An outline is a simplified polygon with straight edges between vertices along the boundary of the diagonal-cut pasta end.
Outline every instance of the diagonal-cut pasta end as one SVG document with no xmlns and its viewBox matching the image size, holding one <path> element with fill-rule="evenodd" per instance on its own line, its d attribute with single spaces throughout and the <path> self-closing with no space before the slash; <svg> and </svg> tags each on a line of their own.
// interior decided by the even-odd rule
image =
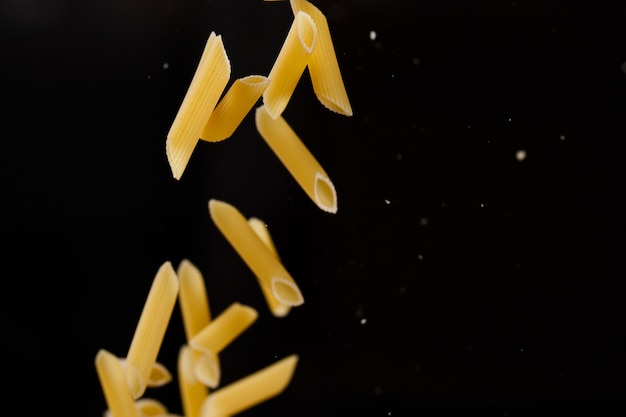
<svg viewBox="0 0 626 417">
<path fill-rule="evenodd" d="M 292 281 L 279 277 L 273 277 L 271 280 L 272 291 L 275 298 L 281 303 L 290 306 L 298 306 L 304 304 L 304 299 L 300 290 Z"/>
<path fill-rule="evenodd" d="M 190 159 L 198 140 L 188 140 L 183 142 L 185 143 L 174 144 L 169 135 L 166 141 L 166 154 L 173 176 L 176 180 L 180 180 L 181 177 Z"/>
<path fill-rule="evenodd" d="M 314 190 L 315 201 L 320 208 L 325 211 L 331 213 L 336 213 L 338 209 L 337 200 L 337 196 L 335 188 L 330 179 L 321 173 L 317 172 L 315 177 Z"/>
<path fill-rule="evenodd" d="M 213 389 L 219 386 L 221 375 L 221 370 L 217 356 L 208 351 L 204 351 L 198 357 L 194 364 L 194 374 L 196 379 L 203 384 Z"/>
<path fill-rule="evenodd" d="M 323 106 L 329 110 L 342 115 L 350 117 L 353 116 L 353 111 L 351 106 L 346 96 L 342 101 L 335 100 L 331 97 L 327 97 L 322 93 L 317 93 L 316 91 L 318 100 Z"/>
<path fill-rule="evenodd" d="M 165 366 L 157 362 L 155 362 L 150 373 L 147 383 L 147 387 L 158 387 L 168 384 L 172 379 L 172 375 Z"/>
<path fill-rule="evenodd" d="M 141 416 L 148 417 L 167 416 L 168 412 L 167 408 L 160 402 L 154 399 L 148 398 L 141 398 L 135 402 L 136 408 Z"/>
</svg>

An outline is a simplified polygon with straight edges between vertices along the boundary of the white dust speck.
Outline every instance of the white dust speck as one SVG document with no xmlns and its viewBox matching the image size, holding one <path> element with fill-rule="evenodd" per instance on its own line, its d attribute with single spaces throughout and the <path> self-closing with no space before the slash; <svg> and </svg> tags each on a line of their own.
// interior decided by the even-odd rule
<svg viewBox="0 0 626 417">
<path fill-rule="evenodd" d="M 369 32 L 369 36 L 370 40 L 374 41 L 376 39 L 377 35 L 377 33 L 373 30 Z"/>
<path fill-rule="evenodd" d="M 391 78 L 395 78 L 395 74 L 391 74 Z"/>
<path fill-rule="evenodd" d="M 389 205 L 390 204 L 390 200 L 386 199 L 384 200 L 385 204 Z"/>
<path fill-rule="evenodd" d="M 445 208 L 447 206 L 446 202 L 442 202 L 441 205 L 442 208 Z"/>
<path fill-rule="evenodd" d="M 471 127 L 471 125 L 468 125 L 467 128 L 470 129 Z"/>
<path fill-rule="evenodd" d="M 163 63 L 162 67 L 165 71 L 166 70 L 169 68 L 169 64 L 170 63 L 167 62 Z"/>
<path fill-rule="evenodd" d="M 483 208 L 485 207 L 484 203 L 480 203 L 480 207 Z"/>
<path fill-rule="evenodd" d="M 360 322 L 361 325 L 365 325 L 367 323 L 367 319 L 366 318 L 362 318 L 360 321 Z"/>
<path fill-rule="evenodd" d="M 420 225 L 422 226 L 426 226 L 428 223 L 428 218 L 425 217 L 420 219 Z"/>
<path fill-rule="evenodd" d="M 418 260 L 422 261 L 424 258 L 422 254 L 418 254 Z"/>
<path fill-rule="evenodd" d="M 526 159 L 527 155 L 526 151 L 524 150 L 518 150 L 515 155 L 516 159 L 521 162 L 522 161 Z"/>
<path fill-rule="evenodd" d="M 520 352 L 523 352 L 525 350 L 522 348 L 521 347 Z"/>
<path fill-rule="evenodd" d="M 512 120 L 512 118 L 508 118 L 508 122 L 511 122 Z"/>
<path fill-rule="evenodd" d="M 560 135 L 560 137 L 559 137 L 561 141 L 565 140 L 565 135 Z"/>
</svg>

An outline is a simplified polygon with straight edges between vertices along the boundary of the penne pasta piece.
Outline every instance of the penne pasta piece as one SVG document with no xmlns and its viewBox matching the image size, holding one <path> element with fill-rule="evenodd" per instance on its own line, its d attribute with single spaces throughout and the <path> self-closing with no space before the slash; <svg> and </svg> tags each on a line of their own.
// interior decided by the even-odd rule
<svg viewBox="0 0 626 417">
<path fill-rule="evenodd" d="M 250 375 L 232 383 L 210 394 L 203 403 L 200 414 L 201 417 L 225 417 L 234 415 L 272 398 L 283 392 L 291 380 L 299 357 L 294 354 L 280 360 Z"/>
<path fill-rule="evenodd" d="M 178 112 L 167 136 L 166 145 L 166 152 L 169 164 L 175 179 L 180 179 L 191 157 L 193 151 L 202 133 L 204 126 L 211 115 L 230 78 L 230 64 L 221 37 L 212 31 L 206 44 L 198 66 Z"/>
<path fill-rule="evenodd" d="M 175 305 L 179 289 L 177 276 L 169 260 L 161 265 L 154 279 L 128 351 L 126 358 L 126 375 L 131 394 L 134 399 L 141 397 L 145 391 L 157 357 L 168 324 Z"/>
<path fill-rule="evenodd" d="M 119 416 L 138 417 L 134 401 L 130 393 L 123 366 L 119 359 L 108 351 L 101 349 L 96 353 L 95 363 L 96 369 L 108 408 L 114 416 Z"/>
<path fill-rule="evenodd" d="M 158 362 L 155 362 L 149 374 L 147 382 L 147 387 L 157 387 L 164 386 L 172 380 L 172 376 L 168 369 L 163 365 Z"/>
<path fill-rule="evenodd" d="M 279 256 L 272 238 L 269 232 L 266 224 L 261 220 L 255 217 L 248 218 L 248 223 L 256 234 L 263 242 L 266 246 L 279 261 Z"/>
<path fill-rule="evenodd" d="M 210 216 L 217 227 L 255 275 L 261 287 L 265 286 L 280 303 L 292 306 L 298 306 L 304 303 L 304 299 L 297 285 L 289 273 L 273 253 L 258 236 L 243 216 L 234 206 L 218 200 L 212 199 L 209 203 Z"/>
<path fill-rule="evenodd" d="M 236 80 L 217 105 L 206 124 L 200 138 L 205 141 L 214 142 L 220 141 L 229 138 L 234 132 L 257 101 L 270 83 L 269 78 L 258 75 L 251 75 Z"/>
<path fill-rule="evenodd" d="M 298 82 L 302 75 L 316 44 L 317 38 L 317 28 L 312 18 L 306 12 L 297 12 L 295 16 L 288 34 L 268 76 L 271 82 L 263 94 L 263 102 L 272 118 L 276 118 L 280 116 L 290 100 Z"/>
<path fill-rule="evenodd" d="M 194 361 L 192 349 L 188 345 L 183 345 L 179 351 L 177 368 L 178 368 L 179 389 L 181 397 L 182 407 L 184 416 L 189 417 L 198 417 L 203 401 L 207 398 L 209 391 L 205 385 L 196 379 L 194 372 Z"/>
<path fill-rule="evenodd" d="M 325 107 L 334 112 L 352 117 L 353 113 L 341 74 L 327 20 L 323 13 L 316 7 L 307 0 L 290 0 L 291 6 L 294 14 L 301 12 L 306 12 L 313 20 L 317 28 L 318 34 L 316 46 L 311 55 L 308 64 L 309 73 L 314 91 L 318 99 Z"/>
<path fill-rule="evenodd" d="M 195 375 L 198 380 L 212 388 L 219 386 L 220 370 L 217 360 L 217 355 L 229 344 L 246 329 L 257 319 L 258 315 L 257 311 L 251 307 L 245 306 L 239 303 L 233 303 L 223 312 L 190 340 L 189 344 L 191 348 L 202 353 L 202 356 L 194 362 L 195 371 Z"/>
<path fill-rule="evenodd" d="M 204 279 L 199 269 L 188 260 L 184 258 L 179 265 L 177 272 L 180 287 L 178 296 L 185 333 L 187 341 L 191 340 L 197 333 L 208 325 L 211 319 L 209 304 Z"/>
<path fill-rule="evenodd" d="M 145 398 L 141 398 L 135 402 L 135 406 L 141 416 L 164 416 L 168 415 L 168 410 L 163 404 L 158 401 L 154 399 Z"/>
<path fill-rule="evenodd" d="M 282 117 L 272 118 L 267 112 L 265 106 L 257 107 L 255 118 L 257 130 L 276 155 L 311 199 L 324 211 L 331 213 L 337 213 L 337 197 L 335 188 L 328 176 L 318 162 L 287 123 Z"/>
<path fill-rule="evenodd" d="M 271 286 L 265 285 L 260 285 L 261 288 L 266 301 L 271 312 L 276 317 L 284 317 L 289 313 L 291 306 L 280 302 L 273 294 Z M 280 261 L 278 254 L 273 241 L 265 223 L 257 218 L 253 217 L 248 219 L 249 224 L 255 232 L 276 258 L 276 259 Z"/>
</svg>

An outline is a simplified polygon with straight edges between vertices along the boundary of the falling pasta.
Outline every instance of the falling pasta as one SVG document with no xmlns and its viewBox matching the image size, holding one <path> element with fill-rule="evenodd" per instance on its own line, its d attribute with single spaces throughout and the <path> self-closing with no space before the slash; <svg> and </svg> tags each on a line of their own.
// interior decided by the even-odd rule
<svg viewBox="0 0 626 417">
<path fill-rule="evenodd" d="M 322 210 L 331 213 L 337 213 L 337 197 L 335 187 L 322 167 L 283 118 L 279 117 L 275 119 L 270 116 L 263 105 L 256 109 L 255 119 L 258 132 L 305 192 Z"/>
<path fill-rule="evenodd" d="M 166 142 L 166 153 L 174 178 L 180 179 L 191 157 L 193 151 L 202 134 L 203 130 L 227 84 L 230 77 L 230 64 L 221 37 L 211 32 L 197 68 L 190 85 L 168 134 Z"/>
<path fill-rule="evenodd" d="M 280 51 L 268 76 L 270 84 L 263 94 L 263 102 L 272 118 L 276 118 L 280 116 L 287 105 L 308 63 L 317 41 L 317 28 L 311 16 L 304 12 L 297 12 L 295 16 L 293 22 Z"/>
</svg>

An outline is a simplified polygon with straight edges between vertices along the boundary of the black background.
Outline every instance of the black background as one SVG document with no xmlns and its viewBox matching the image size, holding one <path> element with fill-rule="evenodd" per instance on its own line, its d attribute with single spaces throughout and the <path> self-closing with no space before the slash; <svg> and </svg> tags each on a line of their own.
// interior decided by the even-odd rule
<svg viewBox="0 0 626 417">
<path fill-rule="evenodd" d="M 236 300 L 258 309 L 257 322 L 221 353 L 223 386 L 294 352 L 301 356 L 293 381 L 281 395 L 241 415 L 306 416 L 521 415 L 623 412 L 626 398 L 624 324 L 624 133 L 626 66 L 625 12 L 619 2 L 459 1 L 330 0 L 313 2 L 326 14 L 354 113 L 351 118 L 331 113 L 315 100 L 306 72 L 283 115 L 327 171 L 338 191 L 339 212 L 332 216 L 317 209 L 257 134 L 250 114 L 227 142 L 199 143 L 180 182 L 172 178 L 165 154 L 165 139 L 211 30 L 222 36 L 232 67 L 231 79 L 269 72 L 293 17 L 287 2 L 174 0 L 5 0 L 0 7 L 2 182 L 1 229 L 4 245 L 1 269 L 5 408 L 66 415 L 99 416 L 106 407 L 92 360 L 100 347 L 124 357 L 155 272 L 163 262 L 188 258 L 204 273 L 213 316 Z M 228 201 L 244 214 L 266 220 L 284 264 L 301 287 L 306 303 L 281 319 L 270 316 L 254 277 L 210 221 L 206 204 L 211 197 Z M 180 314 L 176 306 L 158 360 L 174 371 L 179 347 L 184 343 Z M 174 413 L 181 413 L 176 381 L 145 394 L 164 403 Z M 519 149 L 528 155 L 522 162 L 515 158 Z"/>
</svg>

